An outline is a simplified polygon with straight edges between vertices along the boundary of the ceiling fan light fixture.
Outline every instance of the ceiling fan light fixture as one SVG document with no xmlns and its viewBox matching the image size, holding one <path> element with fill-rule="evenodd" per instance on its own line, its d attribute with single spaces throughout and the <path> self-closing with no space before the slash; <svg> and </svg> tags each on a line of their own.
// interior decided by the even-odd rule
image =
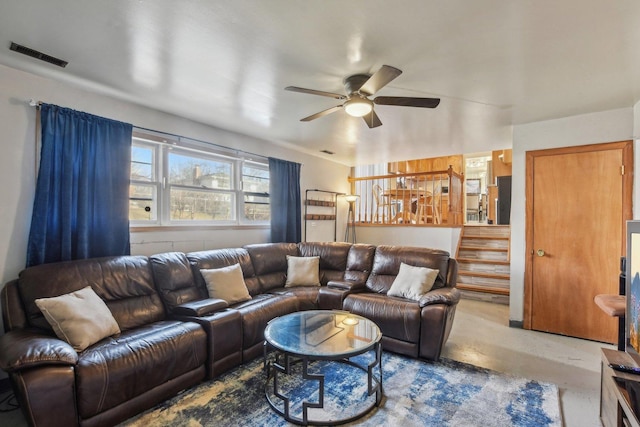
<svg viewBox="0 0 640 427">
<path fill-rule="evenodd" d="M 370 113 L 373 109 L 373 104 L 370 100 L 365 97 L 353 97 L 344 103 L 344 108 L 347 113 L 348 114 L 354 117 L 362 117 Z"/>
</svg>

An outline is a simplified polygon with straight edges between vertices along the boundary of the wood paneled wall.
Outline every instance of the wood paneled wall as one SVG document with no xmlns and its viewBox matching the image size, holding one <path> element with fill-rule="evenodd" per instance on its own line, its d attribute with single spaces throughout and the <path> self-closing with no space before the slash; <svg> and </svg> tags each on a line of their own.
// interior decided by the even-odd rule
<svg viewBox="0 0 640 427">
<path fill-rule="evenodd" d="M 451 166 L 454 172 L 463 173 L 463 159 L 462 155 L 454 155 L 450 156 L 446 156 L 402 161 L 388 163 L 388 169 L 389 173 L 415 173 L 422 172 L 445 171 Z"/>
</svg>

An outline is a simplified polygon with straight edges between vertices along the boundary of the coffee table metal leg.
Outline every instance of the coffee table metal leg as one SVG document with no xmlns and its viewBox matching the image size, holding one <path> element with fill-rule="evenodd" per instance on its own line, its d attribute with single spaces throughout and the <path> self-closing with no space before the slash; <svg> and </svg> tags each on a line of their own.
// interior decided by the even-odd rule
<svg viewBox="0 0 640 427">
<path fill-rule="evenodd" d="M 325 380 L 325 376 L 322 374 L 308 374 L 308 367 L 310 362 L 309 358 L 303 358 L 303 378 L 306 380 L 311 380 L 318 381 L 319 385 L 319 395 L 318 402 L 309 402 L 305 401 L 302 403 L 303 413 L 303 421 L 304 425 L 308 425 L 309 422 L 308 417 L 308 408 L 324 408 L 324 400 Z"/>
<path fill-rule="evenodd" d="M 372 409 L 380 405 L 383 395 L 382 345 L 378 342 L 374 347 L 374 360 L 365 367 L 346 359 L 336 359 L 332 362 L 343 363 L 359 368 L 367 374 L 367 387 L 368 397 L 376 393 L 375 401 L 367 408 L 361 412 L 346 418 L 332 421 L 325 420 L 321 421 L 309 420 L 308 413 L 308 408 L 324 408 L 325 398 L 325 375 L 309 373 L 309 366 L 316 361 L 308 357 L 298 358 L 276 350 L 273 361 L 267 362 L 265 349 L 265 360 L 267 376 L 267 388 L 270 381 L 273 381 L 273 395 L 282 402 L 283 410 L 279 409 L 267 393 L 267 400 L 272 408 L 283 416 L 287 421 L 304 425 L 334 425 L 346 423 L 362 417 Z M 302 377 L 306 380 L 318 381 L 318 402 L 302 401 L 302 418 L 291 415 L 290 410 L 290 398 L 278 391 L 280 387 L 279 374 L 291 375 L 291 367 L 292 363 L 302 363 Z"/>
<path fill-rule="evenodd" d="M 377 343 L 374 349 L 375 355 L 375 359 L 369 364 L 367 368 L 368 378 L 368 393 L 370 397 L 375 391 L 376 395 L 376 407 L 380 404 L 382 399 L 383 391 L 382 356 L 382 347 L 380 343 Z M 379 377 L 378 381 L 375 380 L 374 375 L 374 370 L 377 365 L 379 372 Z"/>
<path fill-rule="evenodd" d="M 279 363 L 279 359 L 280 353 L 276 352 L 275 360 L 272 364 L 273 370 L 273 391 L 274 395 L 283 401 L 283 406 L 284 408 L 283 415 L 286 420 L 291 420 L 290 411 L 290 398 L 282 394 L 278 391 L 279 387 L 278 377 L 278 373 L 290 374 L 290 363 L 291 363 L 289 355 L 285 353 L 281 356 L 284 358 L 284 365 Z"/>
</svg>

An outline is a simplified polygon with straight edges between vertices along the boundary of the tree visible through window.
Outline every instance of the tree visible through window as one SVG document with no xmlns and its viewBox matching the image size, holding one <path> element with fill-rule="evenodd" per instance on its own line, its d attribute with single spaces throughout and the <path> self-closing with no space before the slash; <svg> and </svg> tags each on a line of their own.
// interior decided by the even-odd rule
<svg viewBox="0 0 640 427">
<path fill-rule="evenodd" d="M 215 153 L 210 153 L 200 149 L 181 148 L 134 136 L 132 151 L 130 198 L 130 220 L 134 225 L 153 224 L 165 225 L 178 224 L 241 224 L 264 223 L 269 222 L 269 172 L 267 164 Z"/>
<path fill-rule="evenodd" d="M 233 163 L 230 161 L 213 159 L 185 153 L 181 154 L 173 152 L 168 155 L 170 196 L 170 219 L 174 221 L 192 220 L 197 221 L 231 221 L 235 219 L 234 204 L 235 194 L 233 190 Z"/>
</svg>

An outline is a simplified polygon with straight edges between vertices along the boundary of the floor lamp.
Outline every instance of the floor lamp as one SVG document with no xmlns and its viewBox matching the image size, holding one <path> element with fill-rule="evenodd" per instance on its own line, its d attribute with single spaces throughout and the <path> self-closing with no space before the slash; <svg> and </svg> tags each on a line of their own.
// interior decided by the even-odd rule
<svg viewBox="0 0 640 427">
<path fill-rule="evenodd" d="M 349 203 L 349 208 L 348 212 L 346 229 L 345 234 L 345 242 L 356 243 L 355 216 L 354 208 L 355 202 L 359 196 L 350 194 L 345 196 L 345 200 Z"/>
</svg>

